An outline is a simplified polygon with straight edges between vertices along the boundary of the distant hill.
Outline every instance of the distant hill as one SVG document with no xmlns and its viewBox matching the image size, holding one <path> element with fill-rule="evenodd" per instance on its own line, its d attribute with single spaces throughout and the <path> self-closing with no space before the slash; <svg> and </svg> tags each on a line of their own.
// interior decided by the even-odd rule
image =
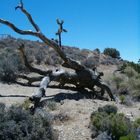
<svg viewBox="0 0 140 140">
<path fill-rule="evenodd" d="M 35 41 L 27 40 L 16 38 L 9 36 L 0 39 L 0 50 L 11 49 L 15 51 L 19 46 L 21 43 L 25 44 L 26 54 L 28 58 L 29 61 L 32 62 L 39 64 L 46 63 L 44 64 L 53 65 L 61 64 L 62 62 L 61 58 L 58 55 L 52 48 L 48 47 L 43 43 L 39 41 Z M 92 68 L 93 66 L 97 66 L 101 64 L 104 65 L 118 65 L 122 63 L 124 61 L 116 58 L 113 58 L 97 51 L 97 49 L 93 50 L 83 49 L 82 50 L 76 47 L 64 46 L 63 45 L 63 50 L 69 57 L 81 62 L 83 64 L 87 66 L 88 67 Z"/>
</svg>

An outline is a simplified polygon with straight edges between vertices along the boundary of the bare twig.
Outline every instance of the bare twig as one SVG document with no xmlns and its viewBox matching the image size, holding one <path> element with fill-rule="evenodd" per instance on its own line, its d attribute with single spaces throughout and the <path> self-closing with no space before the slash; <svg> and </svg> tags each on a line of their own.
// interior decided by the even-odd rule
<svg viewBox="0 0 140 140">
<path fill-rule="evenodd" d="M 22 74 L 16 76 L 19 78 L 21 78 L 27 80 L 29 85 L 30 85 L 34 82 L 40 81 L 44 76 L 30 77 L 29 77 L 25 75 L 20 75 Z"/>
<path fill-rule="evenodd" d="M 24 9 L 22 1 L 20 1 L 20 4 L 14 9 L 20 9 L 27 17 L 29 21 L 32 25 L 35 28 L 36 32 L 34 32 L 30 30 L 22 30 L 18 28 L 12 23 L 6 20 L 0 19 L 0 23 L 4 24 L 8 26 L 13 30 L 18 33 L 24 35 L 31 35 L 37 37 L 43 41 L 46 45 L 54 49 L 64 61 L 64 66 L 75 70 L 77 76 L 78 82 L 79 83 L 75 82 L 81 87 L 88 88 L 92 90 L 96 84 L 97 87 L 106 88 L 101 82 L 101 79 L 97 76 L 99 75 L 95 75 L 92 69 L 89 69 L 82 65 L 78 62 L 66 56 L 66 55 L 60 47 L 56 42 L 49 39 L 42 33 L 41 32 L 38 26 L 34 21 L 30 14 Z M 40 84 L 40 86 L 39 90 L 35 96 L 32 97 L 35 97 L 37 99 L 36 104 L 40 101 L 41 97 L 43 96 L 46 89 L 50 81 L 52 81 L 50 73 L 42 71 L 32 67 L 28 62 L 23 48 L 21 46 L 20 50 L 25 62 L 25 64 L 30 70 L 31 71 L 38 73 L 42 74 L 40 75 L 44 75 L 49 74 L 41 80 L 43 81 L 40 83 L 45 83 L 45 87 L 42 88 L 42 84 Z M 114 99 L 113 95 L 112 95 L 111 91 L 108 92 L 109 96 Z M 66 32 L 66 30 L 63 30 L 63 28 L 61 25 L 59 33 L 63 31 Z M 65 21 L 61 21 L 61 23 L 58 19 L 57 23 L 62 25 L 64 22 Z M 106 89 L 107 91 L 109 90 L 107 89 Z M 60 73 L 59 75 L 61 75 Z M 43 82 L 44 81 L 46 82 Z"/>
<path fill-rule="evenodd" d="M 6 20 L 2 19 L 0 19 L 0 23 L 4 24 L 8 26 L 16 32 L 23 35 L 32 35 L 38 37 L 39 35 L 39 33 L 31 31 L 32 30 L 22 30 L 17 27 L 12 23 Z"/>
<path fill-rule="evenodd" d="M 37 32 L 41 32 L 38 26 L 34 21 L 32 17 L 27 11 L 28 10 L 24 9 L 24 6 L 22 0 L 20 0 L 20 1 L 19 5 L 15 7 L 15 10 L 20 9 L 27 17 L 30 22 Z"/>
</svg>

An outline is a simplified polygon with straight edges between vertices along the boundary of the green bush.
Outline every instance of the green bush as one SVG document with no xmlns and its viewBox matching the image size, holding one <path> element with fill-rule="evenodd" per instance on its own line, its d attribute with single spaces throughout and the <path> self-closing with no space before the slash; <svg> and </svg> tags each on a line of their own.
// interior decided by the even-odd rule
<svg viewBox="0 0 140 140">
<path fill-rule="evenodd" d="M 27 97 L 21 105 L 22 108 L 26 110 L 28 110 L 29 109 L 32 102 L 31 102 Z"/>
<path fill-rule="evenodd" d="M 93 51 L 96 52 L 99 54 L 100 54 L 100 50 L 101 49 L 97 48 Z"/>
<path fill-rule="evenodd" d="M 98 112 L 104 112 L 108 114 L 114 113 L 115 114 L 116 114 L 118 109 L 117 108 L 116 106 L 112 105 L 105 105 L 104 107 L 100 107 L 98 108 Z"/>
<path fill-rule="evenodd" d="M 112 115 L 111 120 L 111 132 L 113 136 L 115 136 L 116 139 L 118 139 L 122 136 L 126 136 L 129 132 L 129 130 L 130 124 L 129 126 L 130 123 L 125 117 L 123 114 L 115 114 L 117 115 Z"/>
<path fill-rule="evenodd" d="M 135 71 L 133 67 L 127 66 L 124 70 L 124 72 L 129 78 L 134 77 L 138 76 L 137 75 L 137 72 Z"/>
<path fill-rule="evenodd" d="M 119 51 L 114 48 L 105 48 L 103 52 L 105 55 L 108 55 L 112 57 L 113 58 L 120 58 L 120 54 Z"/>
<path fill-rule="evenodd" d="M 136 136 L 133 134 L 131 133 L 126 136 L 119 137 L 121 138 L 118 140 L 136 140 Z"/>
<path fill-rule="evenodd" d="M 125 100 L 125 96 L 123 95 L 122 95 L 118 98 L 120 98 L 121 104 L 124 104 Z"/>
<path fill-rule="evenodd" d="M 132 122 L 121 113 L 117 113 L 117 110 L 115 106 L 107 105 L 106 106 L 98 108 L 98 111 L 93 112 L 91 115 L 91 120 L 92 132 L 92 136 L 93 138 L 98 136 L 100 134 L 104 132 L 108 132 L 107 133 L 113 140 L 117 140 L 127 138 L 135 138 L 135 134 L 133 137 L 131 134 L 131 133 L 133 129 L 132 126 L 133 128 Z M 108 107 L 109 109 L 106 108 Z"/>
<path fill-rule="evenodd" d="M 127 65 L 123 71 L 123 73 L 121 73 L 117 75 L 117 74 L 112 76 L 111 78 L 110 76 L 110 80 L 109 82 L 113 88 L 114 92 L 115 93 L 121 95 L 119 96 L 124 95 L 129 95 L 132 99 L 133 101 L 133 99 L 138 100 L 140 100 L 140 74 L 136 71 L 135 70 L 133 67 L 128 66 Z"/>
<path fill-rule="evenodd" d="M 140 118 L 137 118 L 134 122 L 134 127 L 136 128 L 140 127 Z"/>
<path fill-rule="evenodd" d="M 9 107 L 11 108 L 5 108 L 5 105 L 1 103 L 0 104 L 0 139 L 3 140 L 56 140 L 57 138 L 54 131 L 53 130 L 49 121 L 49 119 L 47 116 L 43 117 L 41 115 L 37 114 L 33 116 L 27 111 L 23 109 L 21 108 L 23 107 L 13 106 Z"/>
<path fill-rule="evenodd" d="M 54 110 L 56 110 L 57 106 L 55 101 L 51 100 L 49 101 L 47 101 L 46 106 L 48 108 L 53 111 Z"/>
<path fill-rule="evenodd" d="M 140 63 L 128 62 L 126 63 L 124 63 L 121 67 L 122 70 L 126 70 L 124 69 L 129 66 L 129 67 L 133 68 L 136 72 L 140 73 Z"/>
</svg>

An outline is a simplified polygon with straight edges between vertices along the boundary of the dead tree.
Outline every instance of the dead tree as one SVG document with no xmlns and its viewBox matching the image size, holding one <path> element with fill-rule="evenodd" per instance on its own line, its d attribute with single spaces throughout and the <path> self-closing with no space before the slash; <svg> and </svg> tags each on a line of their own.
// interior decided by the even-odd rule
<svg viewBox="0 0 140 140">
<path fill-rule="evenodd" d="M 76 71 L 72 74 L 66 74 L 65 72 L 57 71 L 52 72 L 48 71 L 44 71 L 35 68 L 30 65 L 29 64 L 25 55 L 24 54 L 23 49 L 24 48 L 20 47 L 20 51 L 23 56 L 25 64 L 30 70 L 31 71 L 36 72 L 51 80 L 57 79 L 58 81 L 60 80 L 65 81 L 69 81 L 78 87 L 83 88 L 87 88 L 91 90 L 94 90 L 94 86 L 101 88 L 101 91 L 102 95 L 104 94 L 105 90 L 107 91 L 109 95 L 112 100 L 116 100 L 115 99 L 110 89 L 107 85 L 103 83 L 99 77 L 99 75 L 95 75 L 93 70 L 88 68 L 76 61 L 66 56 L 66 55 L 63 51 L 59 45 L 60 45 L 60 43 L 58 44 L 55 42 L 47 38 L 41 31 L 39 27 L 34 21 L 32 17 L 29 12 L 25 9 L 23 4 L 21 0 L 19 4 L 15 9 L 17 10 L 17 9 L 21 10 L 22 13 L 25 14 L 32 26 L 34 27 L 35 31 L 29 30 L 22 30 L 20 29 L 11 22 L 7 20 L 1 19 L 0 18 L 0 23 L 7 25 L 9 27 L 16 32 L 23 35 L 29 35 L 37 37 L 43 41 L 46 45 L 54 49 L 59 55 L 62 59 L 64 61 L 63 66 L 74 70 Z M 44 91 L 49 83 L 50 82 L 46 82 L 46 87 L 42 90 L 41 86 L 39 89 L 38 94 L 41 98 L 44 94 Z M 64 30 L 63 27 L 60 27 L 61 30 Z M 39 77 L 38 80 L 39 80 L 43 77 Z M 21 78 L 25 78 L 28 79 L 25 75 L 25 77 L 24 77 Z M 64 22 L 61 22 L 61 26 L 63 23 Z M 37 80 L 36 78 L 33 80 Z M 34 79 L 30 80 L 31 81 Z"/>
<path fill-rule="evenodd" d="M 58 41 L 59 44 L 57 44 L 61 47 L 62 47 L 61 40 L 61 36 L 62 32 L 67 32 L 67 30 L 63 28 L 63 25 L 64 21 L 62 19 L 61 21 L 58 19 L 56 20 L 58 25 L 59 25 L 59 28 L 57 32 L 56 31 L 56 36 L 57 34 L 59 38 Z"/>
</svg>

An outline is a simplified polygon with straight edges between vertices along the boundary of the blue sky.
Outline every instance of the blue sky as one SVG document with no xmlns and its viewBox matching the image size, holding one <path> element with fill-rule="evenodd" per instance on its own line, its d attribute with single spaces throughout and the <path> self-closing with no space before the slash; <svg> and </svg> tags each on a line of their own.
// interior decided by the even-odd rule
<svg viewBox="0 0 140 140">
<path fill-rule="evenodd" d="M 121 57 L 124 59 L 132 61 L 137 62 L 140 57 L 140 40 L 139 42 L 140 34 L 140 0 L 23 0 L 24 4 L 26 8 L 32 15 L 36 22 L 40 27 L 43 33 L 50 38 L 55 38 L 55 33 L 57 30 L 56 18 L 60 18 L 65 20 L 64 26 L 68 31 L 68 33 L 63 33 L 62 38 L 62 42 L 64 45 L 75 46 L 80 48 L 84 48 L 92 50 L 99 48 L 102 52 L 106 47 L 115 48 L 120 51 Z M 32 29 L 32 28 L 25 16 L 19 10 L 15 12 L 14 8 L 17 4 L 19 0 L 0 0 L 0 18 L 6 19 L 12 21 L 16 25 L 22 29 Z M 14 32 L 10 29 L 4 25 L 0 25 L 0 34 L 10 34 L 18 38 L 24 38 L 28 39 L 37 40 L 37 39 L 30 36 L 22 36 Z"/>
</svg>

